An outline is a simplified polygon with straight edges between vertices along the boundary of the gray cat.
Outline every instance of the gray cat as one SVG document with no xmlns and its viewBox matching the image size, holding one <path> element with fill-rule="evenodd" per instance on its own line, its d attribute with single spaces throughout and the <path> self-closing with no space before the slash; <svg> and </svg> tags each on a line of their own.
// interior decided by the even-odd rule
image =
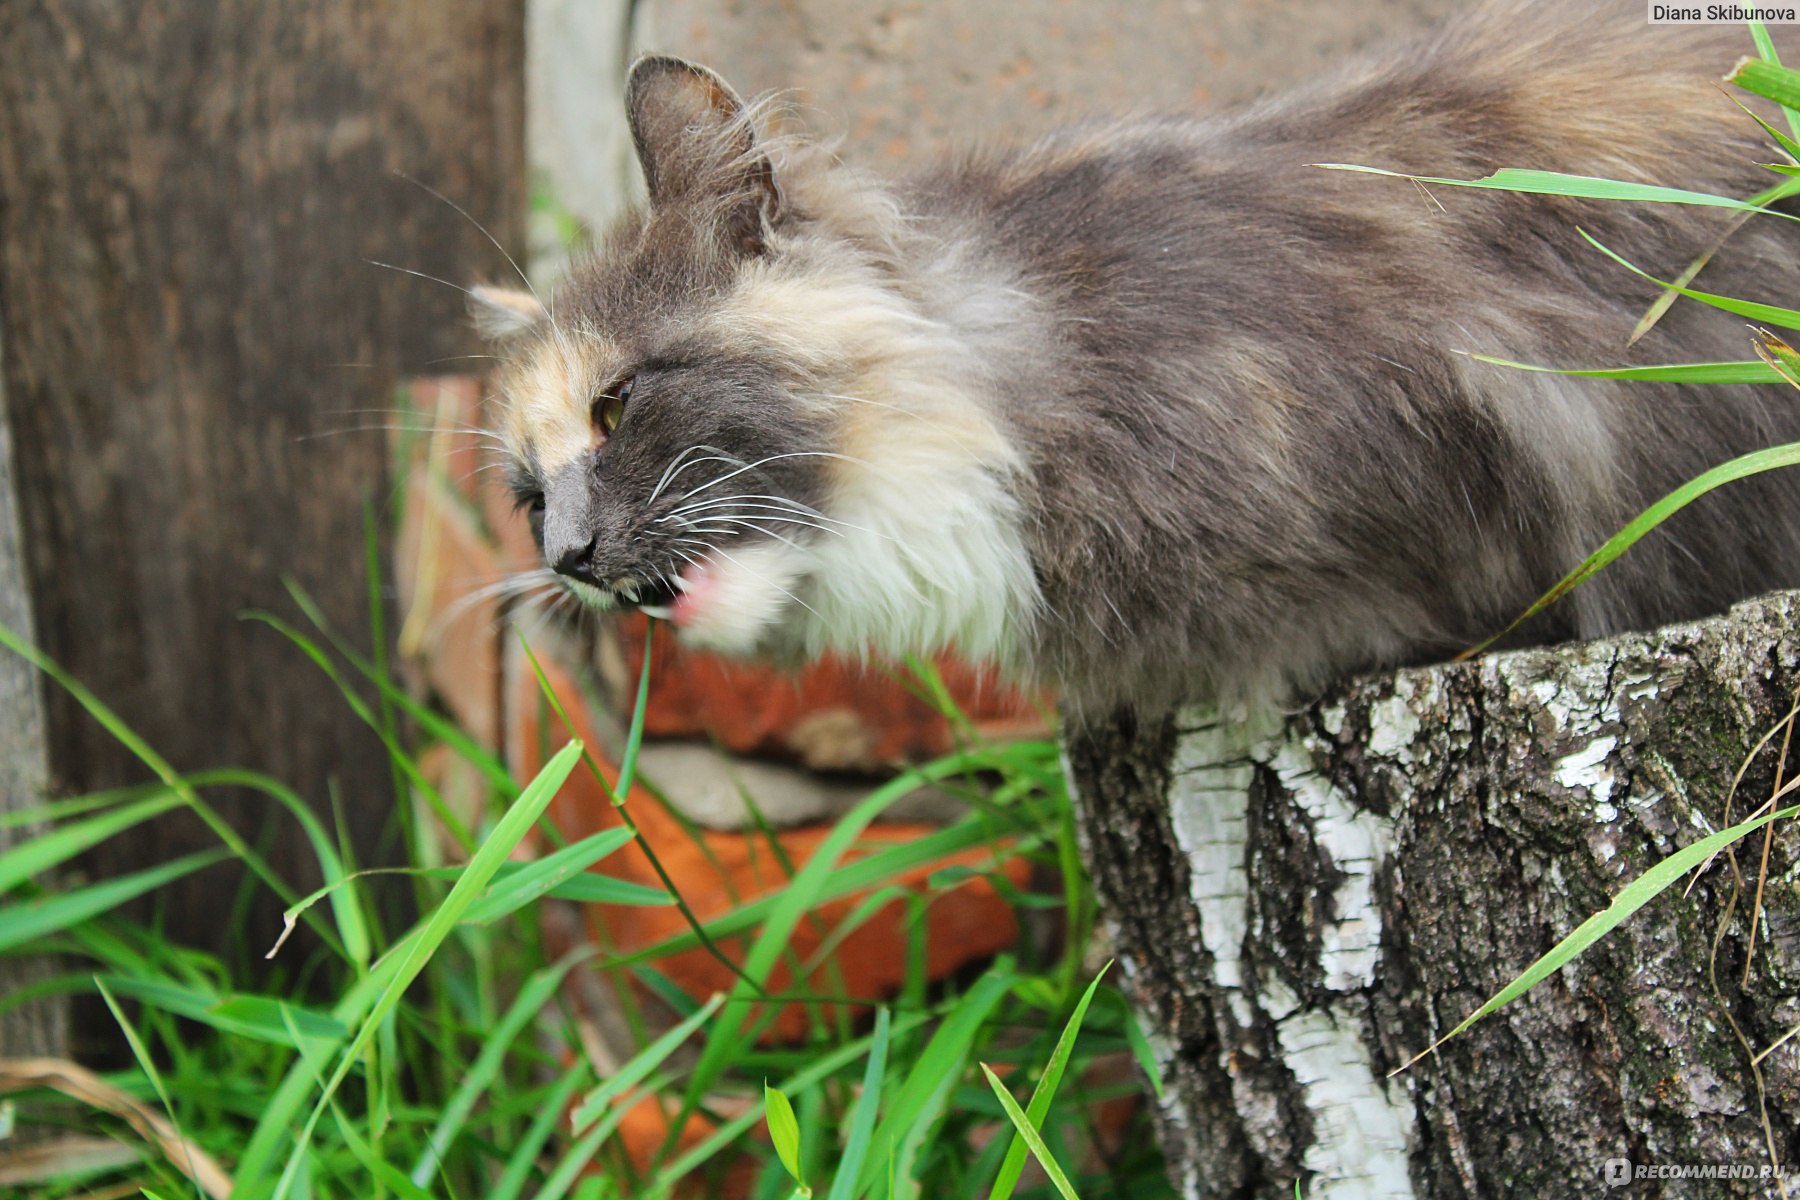
<svg viewBox="0 0 1800 1200">
<path fill-rule="evenodd" d="M 1578 367 L 1748 358 L 1742 320 L 1683 300 L 1629 353 L 1625 337 L 1659 291 L 1583 244 L 1576 227 L 1665 279 L 1720 240 L 1732 213 L 1693 206 L 1603 204 L 1454 189 L 1317 169 L 1325 161 L 1467 178 L 1518 165 L 1747 196 L 1777 178 L 1752 165 L 1775 154 L 1715 82 L 1752 43 L 1743 28 L 1647 27 L 1641 4 L 1487 5 L 1429 40 L 1224 119 L 1175 117 L 1074 126 L 1025 149 L 960 158 L 890 182 L 843 164 L 815 140 L 776 132 L 772 106 L 744 103 L 711 71 L 668 57 L 644 57 L 630 73 L 627 112 L 650 196 L 559 289 L 548 310 L 523 293 L 477 288 L 476 316 L 504 351 L 505 431 L 546 558 L 586 600 L 665 616 L 685 641 L 726 652 L 800 659 L 826 651 L 887 655 L 951 648 L 1028 680 L 1055 682 L 1076 714 L 1136 703 L 1278 701 L 1347 671 L 1427 660 L 1487 638 L 1650 501 L 1701 471 L 1748 450 L 1800 437 L 1800 395 L 1786 389 L 1628 384 L 1519 372 L 1471 360 L 1462 350 Z M 1523 632 L 1531 640 L 1583 637 L 1713 612 L 1744 595 L 1800 583 L 1800 476 L 1781 471 L 1706 497 Z M 1779 302 L 1800 300 L 1800 231 L 1762 215 L 1729 237 L 1697 286 Z"/>
</svg>

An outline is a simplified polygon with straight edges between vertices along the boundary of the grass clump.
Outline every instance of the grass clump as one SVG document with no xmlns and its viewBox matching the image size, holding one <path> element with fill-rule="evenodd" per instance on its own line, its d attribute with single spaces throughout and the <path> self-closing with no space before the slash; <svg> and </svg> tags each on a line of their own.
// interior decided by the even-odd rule
<svg viewBox="0 0 1800 1200">
<path fill-rule="evenodd" d="M 0 854 L 0 955 L 54 955 L 64 973 L 3 1000 L 13 1006 L 50 994 L 100 997 L 118 1023 L 120 1053 L 108 1071 L 0 1075 L 16 1128 L 50 1135 L 61 1153 L 26 1186 L 30 1197 L 226 1195 L 239 1200 L 440 1196 L 492 1198 L 750 1196 L 1060 1195 L 1153 1197 L 1170 1194 L 1144 1115 L 1104 1156 L 1093 1153 L 1095 1106 L 1138 1089 L 1085 1079 L 1095 1060 L 1149 1052 L 1120 995 L 1085 966 L 1095 904 L 1079 871 L 1069 802 L 1052 742 L 964 747 L 872 790 L 782 887 L 632 956 L 549 955 L 537 917 L 543 898 L 671 905 L 675 896 L 586 871 L 633 840 L 631 827 L 566 844 L 542 816 L 561 782 L 593 758 L 571 741 L 520 787 L 493 757 L 398 686 L 380 659 L 347 646 L 299 594 L 312 630 L 263 617 L 331 676 L 388 747 L 400 792 L 395 818 L 408 863 L 365 872 L 301 796 L 251 771 L 178 774 L 98 699 L 32 647 L 0 630 L 0 643 L 33 661 L 144 761 L 155 783 L 38 806 L 3 818 L 45 830 Z M 1021 910 L 1049 910 L 1064 926 L 1058 951 L 1007 955 L 957 984 L 932 986 L 916 953 L 901 991 L 863 1021 L 823 1003 L 800 1045 L 764 1044 L 758 1037 L 785 999 L 766 990 L 791 930 L 828 897 L 871 893 L 843 922 L 865 921 L 882 899 L 904 901 L 916 939 L 932 896 L 967 879 L 969 867 L 942 871 L 920 892 L 897 881 L 946 852 L 987 845 L 993 880 L 1016 858 L 1064 873 L 1060 895 L 1011 894 Z M 157 888 L 229 858 L 245 865 L 244 890 L 269 890 L 286 905 L 289 930 L 239 928 L 224 954 L 190 945 L 154 913 Z M 221 845 L 113 880 L 81 881 L 73 869 L 83 850 L 181 807 L 200 815 Z M 675 1011 L 672 1029 L 640 1028 L 635 1053 L 623 1062 L 597 1062 L 582 1012 L 567 1000 L 576 973 L 602 970 Z M 304 897 L 211 809 L 208 792 L 248 787 L 272 800 L 267 836 L 305 837 L 325 885 Z M 967 799 L 968 815 L 917 843 L 862 842 L 863 831 L 896 799 L 929 783 Z M 490 790 L 477 820 L 451 825 L 401 721 L 471 762 Z M 657 975 L 654 960 L 677 949 L 735 939 L 746 945 L 731 992 L 695 1001 Z M 648 1160 L 627 1157 L 616 1134 L 640 1105 L 653 1106 L 672 1131 Z M 1022 1111 L 992 1086 L 1038 1080 L 1025 1125 L 1008 1138 Z M 512 855 L 536 830 L 554 850 L 526 863 Z M 441 828 L 465 848 L 461 863 L 440 862 Z M 395 890 L 408 892 L 418 918 L 395 922 Z M 1046 1167 L 1021 1186 L 1026 1144 Z M 149 899 L 151 916 L 125 915 L 122 904 Z M 944 694 L 927 670 L 921 690 Z"/>
</svg>

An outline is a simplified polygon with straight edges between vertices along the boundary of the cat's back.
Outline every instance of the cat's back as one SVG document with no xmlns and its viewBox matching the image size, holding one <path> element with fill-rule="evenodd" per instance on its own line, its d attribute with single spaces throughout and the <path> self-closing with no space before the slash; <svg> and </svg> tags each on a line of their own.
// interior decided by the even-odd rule
<svg viewBox="0 0 1800 1200">
<path fill-rule="evenodd" d="M 1468 180 L 1512 166 L 1747 196 L 1772 184 L 1764 135 L 1718 84 L 1754 43 L 1745 27 L 1649 26 L 1642 4 L 1526 1 L 1482 5 L 1434 33 L 1348 62 L 1300 88 L 1224 116 L 1167 115 L 1070 126 L 1024 148 L 971 155 L 913 180 L 912 206 L 986 249 L 986 268 L 1015 280 L 1051 329 L 1033 371 L 999 392 L 998 404 L 1035 454 L 1036 536 L 1051 605 L 1060 609 L 1051 659 L 1104 662 L 1113 647 L 1083 641 L 1121 615 L 1154 646 L 1205 645 L 1221 680 L 1273 674 L 1288 681 L 1457 649 L 1490 633 L 1652 498 L 1733 455 L 1800 435 L 1800 407 L 1788 391 L 1637 386 L 1509 371 L 1470 360 L 1469 351 L 1571 367 L 1749 358 L 1742 319 L 1684 301 L 1634 346 L 1627 336 L 1661 291 L 1583 241 L 1581 231 L 1665 280 L 1711 251 L 1701 287 L 1775 300 L 1800 294 L 1791 223 L 1685 204 L 1632 205 L 1445 187 L 1321 168 L 1333 163 Z M 1720 501 L 1707 530 L 1676 528 L 1535 630 L 1543 638 L 1583 635 L 1713 611 L 1736 596 L 1800 580 L 1800 542 L 1785 514 L 1800 514 L 1796 483 L 1769 477 Z M 1300 632 L 1273 648 L 1265 631 L 1274 612 Z M 1195 609 L 1172 605 L 1172 595 L 1209 597 Z M 1156 677 L 1150 660 L 1122 673 Z"/>
<path fill-rule="evenodd" d="M 1753 165 L 1770 154 L 1756 125 L 1725 96 L 1718 81 L 1754 45 L 1744 26 L 1650 26 L 1643 5 L 1619 0 L 1579 4 L 1550 0 L 1505 0 L 1476 6 L 1436 31 L 1353 56 L 1303 85 L 1227 114 L 1167 113 L 1089 120 L 1063 127 L 1026 146 L 984 148 L 924 170 L 905 185 L 912 207 L 983 233 L 1036 281 L 1091 299 L 1233 289 L 1253 302 L 1291 299 L 1294 289 L 1268 266 L 1290 264 L 1310 275 L 1339 268 L 1359 272 L 1358 304 L 1423 292 L 1412 263 L 1501 250 L 1482 266 L 1520 262 L 1515 251 L 1560 234 L 1538 234 L 1536 222 L 1553 223 L 1566 235 L 1577 219 L 1702 232 L 1719 226 L 1718 213 L 1613 209 L 1553 199 L 1438 190 L 1322 168 L 1322 164 L 1358 164 L 1406 174 L 1475 179 L 1502 167 L 1523 167 L 1742 194 L 1765 187 L 1775 178 Z"/>
</svg>

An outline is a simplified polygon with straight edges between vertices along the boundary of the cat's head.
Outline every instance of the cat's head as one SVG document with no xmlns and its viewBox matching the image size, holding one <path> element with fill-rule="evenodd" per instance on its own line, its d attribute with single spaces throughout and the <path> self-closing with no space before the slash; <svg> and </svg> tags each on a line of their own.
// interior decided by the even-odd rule
<svg viewBox="0 0 1800 1200">
<path fill-rule="evenodd" d="M 1020 467 L 1016 454 L 987 412 L 966 395 L 969 349 L 910 286 L 900 242 L 912 235 L 888 194 L 807 140 L 765 134 L 765 108 L 746 106 L 716 74 L 675 58 L 645 57 L 630 72 L 626 112 L 648 190 L 648 205 L 622 222 L 548 299 L 491 287 L 472 291 L 475 320 L 500 351 L 504 429 L 518 493 L 547 561 L 584 600 L 601 607 L 637 607 L 671 620 L 685 640 L 730 653 L 813 654 L 825 649 L 919 652 L 955 643 L 976 657 L 1002 656 L 1036 594 L 1008 482 Z"/>
</svg>

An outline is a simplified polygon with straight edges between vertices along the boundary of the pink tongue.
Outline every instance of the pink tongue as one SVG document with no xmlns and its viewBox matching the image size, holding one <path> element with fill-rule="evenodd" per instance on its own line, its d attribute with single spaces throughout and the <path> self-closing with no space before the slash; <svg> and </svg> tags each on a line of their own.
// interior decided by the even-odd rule
<svg viewBox="0 0 1800 1200">
<path fill-rule="evenodd" d="M 713 594 L 719 586 L 714 569 L 709 560 L 683 569 L 679 577 L 684 588 L 678 592 L 672 607 L 671 621 L 678 627 L 692 624 L 713 601 Z"/>
</svg>

